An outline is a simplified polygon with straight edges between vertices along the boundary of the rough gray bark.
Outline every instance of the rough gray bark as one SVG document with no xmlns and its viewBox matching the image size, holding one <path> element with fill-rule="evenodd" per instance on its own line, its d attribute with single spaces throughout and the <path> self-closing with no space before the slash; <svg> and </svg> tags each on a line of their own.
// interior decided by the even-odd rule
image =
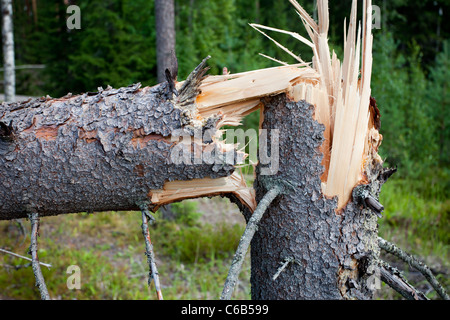
<svg viewBox="0 0 450 320">
<path fill-rule="evenodd" d="M 156 37 L 157 65 L 157 72 L 158 82 L 162 82 L 165 81 L 165 69 L 171 69 L 173 64 L 173 59 L 172 52 L 175 52 L 175 29 L 174 6 L 174 0 L 155 0 Z"/>
<path fill-rule="evenodd" d="M 4 74 L 4 83 L 5 101 L 11 102 L 15 100 L 15 68 L 14 45 L 13 22 L 12 16 L 13 16 L 12 4 L 12 0 L 1 0 L 2 18 L 2 34 L 3 52 Z"/>
<path fill-rule="evenodd" d="M 181 132 L 193 136 L 195 130 L 215 129 L 218 117 L 208 118 L 201 127 L 193 128 L 188 108 L 192 93 L 198 90 L 185 85 L 174 103 L 172 93 L 168 91 L 168 84 L 164 83 L 154 87 L 140 88 L 140 84 L 118 89 L 107 88 L 98 92 L 53 99 L 46 97 L 25 102 L 0 105 L 0 220 L 23 218 L 30 212 L 39 212 L 40 217 L 67 213 L 118 210 L 140 210 L 140 206 L 144 201 L 152 210 L 151 190 L 161 189 L 166 181 L 211 177 L 216 178 L 230 175 L 234 170 L 234 164 L 203 162 L 199 164 L 175 164 L 170 160 L 171 150 L 178 141 L 170 139 Z M 212 156 L 218 158 L 228 156 L 213 151 Z M 217 144 L 210 142 L 216 151 Z M 200 69 L 199 76 L 204 76 Z M 193 82 L 194 87 L 199 83 Z"/>
<path fill-rule="evenodd" d="M 303 101 L 297 103 L 287 101 L 285 94 L 273 98 L 265 104 L 263 128 L 268 130 L 270 142 L 271 129 L 279 129 L 280 143 L 279 150 L 280 156 L 279 171 L 274 175 L 258 175 L 262 167 L 257 166 L 257 178 L 254 185 L 258 203 L 266 192 L 275 186 L 282 184 L 285 191 L 269 207 L 260 222 L 258 230 L 251 244 L 251 282 L 253 299 L 371 299 L 374 290 L 370 281 L 376 271 L 376 263 L 379 253 L 377 242 L 377 216 L 361 205 L 351 202 L 340 212 L 336 212 L 337 199 L 328 199 L 321 193 L 322 155 L 319 148 L 323 141 L 324 127 L 313 119 L 314 107 Z M 382 181 L 378 179 L 381 167 L 370 168 L 371 193 L 377 197 Z M 288 264 L 279 274 L 280 267 L 287 261 L 296 262 Z"/>
</svg>

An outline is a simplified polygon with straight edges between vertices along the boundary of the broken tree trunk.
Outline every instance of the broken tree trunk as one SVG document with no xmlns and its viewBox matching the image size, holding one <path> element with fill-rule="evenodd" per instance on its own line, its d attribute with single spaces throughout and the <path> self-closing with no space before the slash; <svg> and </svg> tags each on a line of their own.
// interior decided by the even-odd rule
<svg viewBox="0 0 450 320">
<path fill-rule="evenodd" d="M 178 91 L 178 97 L 169 90 L 170 86 L 166 83 L 153 87 L 140 88 L 139 84 L 124 88 L 102 90 L 77 96 L 68 95 L 60 99 L 42 98 L 19 103 L 1 104 L 0 110 L 0 220 L 25 218 L 29 212 L 38 212 L 41 217 L 51 215 L 79 212 L 94 212 L 112 210 L 139 210 L 143 202 L 147 203 L 152 210 L 156 210 L 160 205 L 188 198 L 234 193 L 245 205 L 252 209 L 255 205 L 252 190 L 246 187 L 243 177 L 234 171 L 243 154 L 215 139 L 218 124 L 222 122 L 225 115 L 217 115 L 203 119 L 197 113 L 195 121 L 191 110 L 204 75 L 206 58 Z M 200 161 L 190 152 L 191 148 L 200 151 Z M 171 191 L 171 182 L 176 181 L 176 196 Z"/>
<path fill-rule="evenodd" d="M 357 28 L 357 6 L 354 0 L 344 48 L 344 56 L 342 64 L 328 46 L 328 1 L 318 1 L 318 23 L 314 21 L 296 1 L 291 0 L 310 36 L 311 41 L 291 32 L 258 25 L 251 25 L 266 36 L 262 29 L 288 34 L 311 47 L 314 53 L 313 68 L 319 74 L 318 81 L 293 83 L 288 94 L 265 99 L 262 129 L 266 129 L 270 137 L 278 129 L 279 145 L 275 151 L 279 153 L 279 168 L 271 174 L 261 174 L 262 170 L 269 171 L 266 165 L 258 164 L 255 185 L 257 203 L 270 190 L 277 185 L 285 191 L 268 208 L 260 223 L 259 229 L 252 242 L 251 255 L 252 269 L 251 273 L 252 299 L 371 299 L 380 277 L 379 266 L 379 248 L 377 242 L 377 217 L 384 208 L 376 201 L 382 185 L 393 170 L 384 170 L 377 151 L 382 139 L 378 131 L 380 127 L 379 114 L 375 101 L 370 98 L 370 81 L 372 65 L 371 1 L 364 1 L 363 27 Z M 269 145 L 267 154 L 274 153 L 273 145 Z M 295 57 L 290 51 L 275 42 L 279 46 Z"/>
<path fill-rule="evenodd" d="M 337 198 L 329 198 L 323 194 L 321 178 L 323 172 L 321 146 L 323 142 L 324 127 L 313 118 L 314 106 L 304 101 L 294 102 L 287 99 L 284 94 L 271 99 L 265 106 L 263 128 L 278 128 L 279 132 L 279 170 L 275 175 L 265 176 L 259 175 L 255 184 L 258 203 L 266 192 L 276 186 L 282 186 L 285 191 L 269 207 L 263 217 L 252 243 L 251 258 L 252 299 L 326 299 L 371 298 L 374 288 L 372 283 L 377 271 L 376 264 L 379 251 L 377 243 L 377 216 L 354 201 L 348 203 L 343 209 L 339 210 Z M 378 177 L 381 169 L 380 164 L 370 169 L 371 180 L 370 187 L 376 195 L 380 184 Z M 293 261 L 274 281 L 273 277 L 286 259 Z"/>
<path fill-rule="evenodd" d="M 287 92 L 292 82 L 317 80 L 317 73 L 309 68 L 301 68 L 297 65 L 258 70 L 231 75 L 204 77 L 206 58 L 185 81 L 178 83 L 163 83 L 154 87 L 140 88 L 140 84 L 118 89 L 109 88 L 76 96 L 68 95 L 58 99 L 48 97 L 17 103 L 0 105 L 0 219 L 15 219 L 25 217 L 31 212 L 38 212 L 41 216 L 80 212 L 93 212 L 113 210 L 140 210 L 142 203 L 146 203 L 153 212 L 163 205 L 185 199 L 221 195 L 232 196 L 252 212 L 256 206 L 254 190 L 247 187 L 244 177 L 235 170 L 237 165 L 243 162 L 246 155 L 233 144 L 226 144 L 218 138 L 223 126 L 237 126 L 244 116 L 262 107 L 261 97 Z"/>
</svg>

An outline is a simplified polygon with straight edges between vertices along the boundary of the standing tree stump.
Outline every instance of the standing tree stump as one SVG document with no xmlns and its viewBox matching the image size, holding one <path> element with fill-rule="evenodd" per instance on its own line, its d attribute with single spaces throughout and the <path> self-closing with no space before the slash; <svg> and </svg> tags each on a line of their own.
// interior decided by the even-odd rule
<svg viewBox="0 0 450 320">
<path fill-rule="evenodd" d="M 258 202 L 266 192 L 276 185 L 281 185 L 285 191 L 270 205 L 262 219 L 258 230 L 252 242 L 251 257 L 252 299 L 330 299 L 371 298 L 375 288 L 373 284 L 379 252 L 378 245 L 377 215 L 352 200 L 343 210 L 337 211 L 337 199 L 323 196 L 320 177 L 323 173 L 321 146 L 324 140 L 323 135 L 324 127 L 313 118 L 314 106 L 304 101 L 290 102 L 284 94 L 273 98 L 265 105 L 263 129 L 268 129 L 269 135 L 275 128 L 279 130 L 279 171 L 273 176 L 257 176 L 255 187 Z M 376 165 L 372 170 L 371 174 L 374 178 L 370 185 L 376 195 L 381 183 L 377 178 L 382 169 L 381 165 Z M 274 281 L 273 277 L 279 268 L 288 258 L 291 262 Z"/>
</svg>

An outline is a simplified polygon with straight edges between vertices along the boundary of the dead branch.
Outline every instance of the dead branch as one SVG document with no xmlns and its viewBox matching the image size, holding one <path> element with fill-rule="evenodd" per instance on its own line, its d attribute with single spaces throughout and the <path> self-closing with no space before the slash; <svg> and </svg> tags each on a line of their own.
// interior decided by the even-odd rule
<svg viewBox="0 0 450 320">
<path fill-rule="evenodd" d="M 50 298 L 45 282 L 40 266 L 37 251 L 38 242 L 37 241 L 39 225 L 39 217 L 38 213 L 33 213 L 28 215 L 31 223 L 31 241 L 29 253 L 31 254 L 32 258 L 32 267 L 36 280 L 36 285 L 39 289 L 41 296 L 41 300 L 50 300 Z"/>
<path fill-rule="evenodd" d="M 242 107 L 241 100 L 214 101 L 215 93 L 203 97 L 203 107 L 196 101 L 203 86 L 214 87 L 211 82 L 206 81 L 206 57 L 183 83 L 175 83 L 178 95 L 171 92 L 168 83 L 143 88 L 138 84 L 118 89 L 108 88 L 75 96 L 70 95 L 57 99 L 47 97 L 9 104 L 0 104 L 0 194 L 0 220 L 25 218 L 28 212 L 38 212 L 40 217 L 78 212 L 99 212 L 111 210 L 139 210 L 138 202 L 150 201 L 150 210 L 155 211 L 162 205 L 188 198 L 233 193 L 253 210 L 254 196 L 241 176 L 232 176 L 236 167 L 244 157 L 243 153 L 217 139 L 210 137 L 206 139 L 206 132 L 213 134 L 225 125 L 237 125 L 244 115 L 258 107 L 259 99 L 252 94 Z M 282 90 L 287 90 L 288 80 L 299 77 L 302 73 L 296 68 L 272 71 L 281 76 L 286 75 Z M 178 192 L 163 192 L 175 184 Z M 228 109 L 221 109 L 224 102 Z"/>
<path fill-rule="evenodd" d="M 29 258 L 15 253 L 9 251 L 4 249 L 0 248 L 0 252 L 2 252 L 6 254 L 8 254 L 12 256 L 16 257 L 30 261 L 32 261 L 33 260 Z M 39 264 L 48 268 L 50 268 L 52 267 L 51 264 L 43 263 L 44 262 L 39 262 Z"/>
<path fill-rule="evenodd" d="M 163 296 L 161 290 L 158 271 L 156 266 L 154 254 L 149 231 L 148 222 L 148 217 L 150 217 L 151 221 L 154 219 L 145 207 L 146 206 L 142 206 L 142 231 L 145 240 L 147 261 L 149 265 L 149 276 L 148 285 L 150 285 L 153 278 L 155 286 L 156 293 L 158 300 L 163 300 Z"/>
<path fill-rule="evenodd" d="M 391 266 L 385 262 L 380 262 L 380 272 L 381 280 L 403 296 L 404 297 L 409 300 L 430 300 L 423 293 L 415 288 L 410 284 L 407 281 L 402 275 L 399 270 Z"/>
<path fill-rule="evenodd" d="M 394 255 L 410 265 L 422 273 L 427 280 L 436 291 L 443 300 L 449 300 L 449 297 L 446 291 L 433 274 L 429 267 L 422 262 L 418 260 L 413 256 L 404 251 L 392 243 L 379 237 L 378 242 L 379 246 L 384 250 Z"/>
<path fill-rule="evenodd" d="M 274 188 L 267 192 L 258 205 L 247 224 L 247 226 L 241 239 L 232 262 L 223 290 L 221 297 L 221 300 L 229 300 L 232 294 L 244 260 L 251 241 L 257 229 L 258 224 L 266 210 L 272 202 L 282 191 L 281 187 L 275 186 Z"/>
</svg>

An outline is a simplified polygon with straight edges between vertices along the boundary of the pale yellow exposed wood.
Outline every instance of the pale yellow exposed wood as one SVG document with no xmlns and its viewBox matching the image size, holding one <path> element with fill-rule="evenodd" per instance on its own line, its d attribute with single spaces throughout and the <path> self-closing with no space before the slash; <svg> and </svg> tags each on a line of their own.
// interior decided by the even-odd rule
<svg viewBox="0 0 450 320">
<path fill-rule="evenodd" d="M 151 202 L 158 206 L 185 199 L 202 197 L 207 196 L 211 196 L 231 193 L 238 197 L 244 205 L 245 204 L 252 212 L 256 207 L 254 188 L 247 188 L 244 176 L 237 172 L 234 172 L 231 176 L 215 179 L 208 178 L 200 179 L 196 179 L 185 181 L 170 181 L 165 183 L 163 189 L 157 190 L 151 190 L 149 194 L 151 197 Z"/>
<path fill-rule="evenodd" d="M 300 41 L 312 48 L 313 46 L 314 48 L 314 44 L 310 41 L 297 33 L 284 30 L 266 26 L 258 24 L 250 24 L 253 28 L 258 29 L 263 29 L 280 33 L 287 34 Z"/>
<path fill-rule="evenodd" d="M 368 130 L 370 114 L 369 106 L 370 102 L 370 81 L 372 69 L 372 49 L 373 37 L 371 33 L 371 25 L 372 21 L 370 0 L 363 0 L 363 24 L 358 25 L 357 16 L 357 1 L 353 0 L 349 23 L 344 23 L 344 55 L 341 63 L 334 52 L 330 52 L 328 40 L 329 17 L 327 0 L 321 0 L 317 1 L 318 11 L 318 22 L 314 21 L 302 7 L 294 0 L 290 0 L 297 11 L 307 31 L 311 41 L 298 40 L 313 48 L 313 68 L 317 71 L 320 81 L 316 83 L 304 83 L 300 81 L 289 89 L 291 99 L 298 101 L 303 99 L 315 105 L 315 119 L 325 125 L 325 141 L 320 150 L 324 153 L 324 163 L 325 171 L 322 177 L 323 194 L 331 197 L 338 196 L 338 207 L 342 208 L 350 199 L 353 188 L 364 180 L 364 164 L 368 157 L 367 149 Z M 292 32 L 256 25 L 260 29 L 286 33 L 295 37 Z"/>
<path fill-rule="evenodd" d="M 371 91 L 370 87 L 372 68 L 372 51 L 373 37 L 371 31 L 371 0 L 364 0 L 362 26 L 357 20 L 357 1 L 353 0 L 349 23 L 344 22 L 344 54 L 341 62 L 334 51 L 330 52 L 328 41 L 329 17 L 328 0 L 318 0 L 318 22 L 314 21 L 302 7 L 294 0 L 290 0 L 305 27 L 310 39 L 305 38 L 296 33 L 257 24 L 250 25 L 301 63 L 294 65 L 289 65 L 270 57 L 266 57 L 284 65 L 279 67 L 257 70 L 236 74 L 227 74 L 219 76 L 208 76 L 201 82 L 201 92 L 196 101 L 198 115 L 202 120 L 214 115 L 222 115 L 221 119 L 218 123 L 218 128 L 228 125 L 235 126 L 239 125 L 243 117 L 263 107 L 263 98 L 285 92 L 289 99 L 296 101 L 305 100 L 315 106 L 314 118 L 325 126 L 324 136 L 325 140 L 320 149 L 324 156 L 322 164 L 325 169 L 321 177 L 323 194 L 330 197 L 338 196 L 338 209 L 342 208 L 349 201 L 353 187 L 365 181 L 364 166 L 371 159 L 379 159 L 376 151 L 381 140 L 373 131 L 373 127 L 369 128 L 371 115 L 369 107 Z M 269 36 L 264 31 L 288 34 L 312 49 L 314 55 L 311 66 L 295 54 Z M 236 180 L 223 178 L 222 185 L 211 185 L 211 187 L 234 192 L 241 190 L 240 198 L 245 198 L 244 187 L 236 184 Z M 162 193 L 154 192 L 154 196 L 164 202 L 172 190 Z M 213 190 L 205 186 L 195 190 L 208 193 Z M 184 188 L 181 184 L 171 183 L 169 188 Z M 188 183 L 188 189 L 192 192 Z"/>
<path fill-rule="evenodd" d="M 220 113 L 224 114 L 224 121 L 220 122 L 220 126 L 227 125 L 226 121 L 237 123 L 245 116 L 256 110 L 260 107 L 260 98 L 287 92 L 289 87 L 296 83 L 301 82 L 309 81 L 318 83 L 319 76 L 316 71 L 304 64 L 299 64 L 258 70 L 237 74 L 207 77 L 203 82 L 201 86 L 201 92 L 196 101 L 198 113 L 204 118 Z"/>
</svg>

